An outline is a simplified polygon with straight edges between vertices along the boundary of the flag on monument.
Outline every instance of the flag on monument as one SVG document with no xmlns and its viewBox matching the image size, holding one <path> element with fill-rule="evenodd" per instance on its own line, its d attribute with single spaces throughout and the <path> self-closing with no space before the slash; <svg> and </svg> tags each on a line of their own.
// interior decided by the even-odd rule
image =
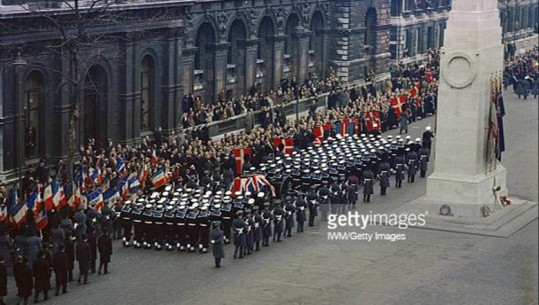
<svg viewBox="0 0 539 305">
<path fill-rule="evenodd" d="M 501 156 L 505 149 L 504 129 L 503 124 L 503 118 L 505 115 L 505 111 L 503 97 L 500 91 L 498 98 L 497 112 L 498 134 L 498 143 L 497 158 L 500 162 L 501 160 Z"/>
</svg>

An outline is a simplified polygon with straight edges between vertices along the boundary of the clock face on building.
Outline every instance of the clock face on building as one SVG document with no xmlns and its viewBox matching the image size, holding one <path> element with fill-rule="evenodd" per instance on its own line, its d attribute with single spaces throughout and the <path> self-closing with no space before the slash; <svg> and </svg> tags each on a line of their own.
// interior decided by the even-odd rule
<svg viewBox="0 0 539 305">
<path fill-rule="evenodd" d="M 449 85 L 455 88 L 464 88 L 472 84 L 476 76 L 477 70 L 475 61 L 468 53 L 460 51 L 456 51 L 446 54 L 446 60 L 443 62 L 441 71 L 444 79 Z"/>
</svg>

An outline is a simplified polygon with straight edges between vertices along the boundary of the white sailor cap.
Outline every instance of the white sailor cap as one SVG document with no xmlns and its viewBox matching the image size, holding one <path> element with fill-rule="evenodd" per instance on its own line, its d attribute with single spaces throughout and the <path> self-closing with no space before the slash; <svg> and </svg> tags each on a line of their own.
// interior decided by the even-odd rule
<svg viewBox="0 0 539 305">
<path fill-rule="evenodd" d="M 227 191 L 226 190 L 225 195 L 228 196 L 232 195 L 232 192 L 231 191 Z"/>
<path fill-rule="evenodd" d="M 169 211 L 173 209 L 175 207 L 172 205 L 168 205 L 166 208 L 167 211 Z"/>
<path fill-rule="evenodd" d="M 219 209 L 220 209 L 221 205 L 220 204 L 216 204 L 215 203 L 214 208 Z"/>
<path fill-rule="evenodd" d="M 425 130 L 426 129 L 428 131 L 432 130 L 431 129 L 431 126 L 426 126 Z"/>
<path fill-rule="evenodd" d="M 155 207 L 158 209 L 162 209 L 163 207 L 163 205 L 161 204 L 159 204 Z"/>
<path fill-rule="evenodd" d="M 234 193 L 236 197 L 237 196 L 241 196 L 243 194 L 239 191 L 238 191 Z"/>
<path fill-rule="evenodd" d="M 259 198 L 263 198 L 265 195 L 265 193 L 261 191 L 262 192 L 258 192 L 257 197 Z"/>
<path fill-rule="evenodd" d="M 246 196 L 244 197 L 249 197 L 253 194 L 249 191 L 248 191 L 247 192 L 246 191 L 244 195 Z"/>
<path fill-rule="evenodd" d="M 199 209 L 203 211 L 207 210 L 207 206 L 203 206 Z"/>
<path fill-rule="evenodd" d="M 167 198 L 163 198 L 165 197 L 159 199 L 158 203 L 162 204 L 163 203 L 167 200 Z"/>
<path fill-rule="evenodd" d="M 149 209 L 153 207 L 153 205 L 149 203 L 144 206 L 146 207 L 144 208 Z"/>
<path fill-rule="evenodd" d="M 165 191 L 170 192 L 172 189 L 172 187 L 173 186 L 169 185 L 165 187 Z"/>
<path fill-rule="evenodd" d="M 416 138 L 415 140 L 416 142 L 420 142 L 422 140 L 420 138 Z"/>
<path fill-rule="evenodd" d="M 411 135 L 410 137 L 409 135 L 404 138 L 407 140 L 411 139 Z"/>
<path fill-rule="evenodd" d="M 157 192 L 153 192 L 150 197 L 151 198 L 158 198 L 160 194 Z"/>
<path fill-rule="evenodd" d="M 169 196 L 169 192 L 166 191 L 162 193 L 161 196 L 164 197 L 168 197 Z"/>
<path fill-rule="evenodd" d="M 124 205 L 128 205 L 132 203 L 130 200 L 126 200 L 124 203 Z"/>
</svg>

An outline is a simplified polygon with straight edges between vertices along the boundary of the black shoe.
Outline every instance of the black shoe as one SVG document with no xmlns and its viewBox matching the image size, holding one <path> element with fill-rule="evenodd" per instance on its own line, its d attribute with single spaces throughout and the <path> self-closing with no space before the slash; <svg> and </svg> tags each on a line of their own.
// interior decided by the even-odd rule
<svg viewBox="0 0 539 305">
<path fill-rule="evenodd" d="M 77 282 L 80 286 L 81 283 L 81 280 L 79 279 L 78 278 Z"/>
<path fill-rule="evenodd" d="M 59 291 L 55 292 L 55 296 L 59 296 L 59 292 L 57 292 Z"/>
<path fill-rule="evenodd" d="M 216 265 L 215 268 L 221 268 L 221 266 L 220 265 Z"/>
<path fill-rule="evenodd" d="M 233 258 L 236 259 L 238 257 L 235 255 L 233 255 Z"/>
<path fill-rule="evenodd" d="M 101 275 L 101 271 L 99 269 L 98 274 L 99 275 Z"/>
</svg>

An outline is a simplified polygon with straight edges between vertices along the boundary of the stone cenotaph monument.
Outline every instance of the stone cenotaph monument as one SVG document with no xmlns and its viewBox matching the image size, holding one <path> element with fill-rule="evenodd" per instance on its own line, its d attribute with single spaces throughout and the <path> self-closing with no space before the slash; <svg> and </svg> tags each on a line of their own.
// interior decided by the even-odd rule
<svg viewBox="0 0 539 305">
<path fill-rule="evenodd" d="M 469 216 L 479 216 L 482 204 L 494 205 L 499 196 L 507 194 L 506 183 L 506 169 L 490 156 L 493 147 L 489 147 L 489 122 L 492 103 L 492 79 L 502 74 L 503 66 L 503 45 L 501 41 L 502 33 L 496 0 L 454 0 L 450 13 L 445 34 L 444 46 L 441 50 L 439 91 L 437 115 L 434 172 L 428 177 L 426 199 L 438 204 L 449 203 L 454 214 Z"/>
<path fill-rule="evenodd" d="M 444 46 L 441 50 L 437 116 L 436 125 L 435 149 L 431 154 L 431 164 L 434 163 L 434 170 L 427 180 L 426 195 L 407 203 L 391 212 L 398 214 L 419 213 L 427 215 L 425 228 L 475 234 L 505 237 L 509 236 L 537 217 L 537 203 L 512 197 L 510 206 L 501 198 L 508 195 L 506 184 L 506 169 L 497 159 L 499 144 L 501 140 L 499 115 L 501 90 L 501 75 L 503 68 L 502 30 L 496 0 L 453 0 L 445 34 Z"/>
</svg>

